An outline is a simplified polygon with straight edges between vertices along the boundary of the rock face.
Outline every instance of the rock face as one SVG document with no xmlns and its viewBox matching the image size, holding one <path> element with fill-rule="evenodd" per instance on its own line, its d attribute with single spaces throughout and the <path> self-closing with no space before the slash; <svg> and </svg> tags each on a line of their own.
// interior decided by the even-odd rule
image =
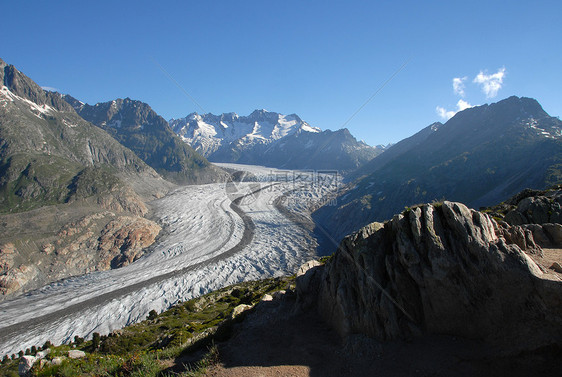
<svg viewBox="0 0 562 377">
<path fill-rule="evenodd" d="M 133 262 L 142 256 L 147 248 L 153 244 L 162 227 L 154 222 L 134 215 L 120 216 L 108 211 L 88 215 L 66 224 L 54 235 L 39 240 L 40 250 L 33 250 L 38 245 L 18 241 L 18 248 L 12 243 L 0 244 L 0 299 L 16 293 L 39 287 L 47 282 L 85 273 L 122 267 Z M 21 258 L 22 254 L 27 254 L 27 261 Z"/>
<path fill-rule="evenodd" d="M 121 217 L 112 221 L 105 226 L 99 239 L 98 249 L 100 252 L 100 263 L 97 265 L 102 269 L 116 268 L 128 265 L 143 255 L 144 249 L 152 244 L 161 229 L 159 225 L 149 220 L 143 218 Z"/>
<path fill-rule="evenodd" d="M 18 366 L 18 374 L 21 376 L 26 376 L 30 375 L 30 372 L 32 368 L 36 361 L 36 357 L 27 355 L 22 357 Z"/>
<path fill-rule="evenodd" d="M 442 205 L 424 205 L 395 216 L 383 225 L 376 223 L 370 224 L 351 236 L 346 237 L 332 259 L 315 273 L 319 290 L 307 294 L 316 295 L 319 313 L 342 335 L 361 333 L 382 340 L 406 338 L 426 333 L 455 335 L 524 347 L 532 347 L 562 340 L 562 282 L 541 279 L 542 272 L 520 246 L 507 242 L 501 235 L 497 223 L 485 214 L 469 209 L 462 204 L 445 201 Z M 527 248 L 534 250 L 538 249 L 531 236 L 527 234 Z"/>
<path fill-rule="evenodd" d="M 80 350 L 69 350 L 68 353 L 68 357 L 71 359 L 77 359 L 82 358 L 86 356 L 85 352 Z"/>
</svg>

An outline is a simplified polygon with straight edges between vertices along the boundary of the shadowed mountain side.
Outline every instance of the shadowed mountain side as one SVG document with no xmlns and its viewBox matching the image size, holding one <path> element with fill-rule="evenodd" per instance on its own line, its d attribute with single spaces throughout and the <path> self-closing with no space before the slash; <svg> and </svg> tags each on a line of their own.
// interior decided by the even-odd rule
<svg viewBox="0 0 562 377">
<path fill-rule="evenodd" d="M 549 116 L 534 99 L 511 97 L 494 104 L 480 106 L 461 111 L 443 125 L 435 124 L 408 139 L 394 145 L 356 172 L 354 176 L 361 176 L 353 182 L 350 189 L 337 198 L 337 206 L 326 206 L 314 213 L 315 220 L 330 233 L 337 243 L 346 235 L 373 221 L 383 221 L 408 206 L 443 199 L 460 201 L 474 207 L 489 205 L 502 201 L 527 187 L 541 189 L 562 182 L 562 122 L 557 118 Z"/>
</svg>

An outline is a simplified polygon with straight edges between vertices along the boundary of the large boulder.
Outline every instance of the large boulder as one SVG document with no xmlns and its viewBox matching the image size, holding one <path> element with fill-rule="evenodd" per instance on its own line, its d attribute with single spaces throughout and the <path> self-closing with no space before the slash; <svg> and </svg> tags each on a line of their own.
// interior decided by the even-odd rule
<svg viewBox="0 0 562 377">
<path fill-rule="evenodd" d="M 426 333 L 454 335 L 484 340 L 527 349 L 562 340 L 562 283 L 543 279 L 541 271 L 529 256 L 515 243 L 506 242 L 496 222 L 485 214 L 469 209 L 461 203 L 445 202 L 440 205 L 424 205 L 396 216 L 382 226 L 367 226 L 344 240 L 338 250 L 317 279 L 318 291 L 309 293 L 316 297 L 319 313 L 343 336 L 360 333 L 382 340 L 406 338 Z M 525 231 L 521 236 L 530 242 Z"/>
<path fill-rule="evenodd" d="M 510 200 L 510 203 L 517 206 L 505 215 L 505 221 L 512 225 L 534 224 L 557 223 L 562 223 L 562 190 L 557 190 L 548 190 L 544 192 L 534 192 L 530 191 L 520 193 L 520 196 L 516 196 Z"/>
</svg>

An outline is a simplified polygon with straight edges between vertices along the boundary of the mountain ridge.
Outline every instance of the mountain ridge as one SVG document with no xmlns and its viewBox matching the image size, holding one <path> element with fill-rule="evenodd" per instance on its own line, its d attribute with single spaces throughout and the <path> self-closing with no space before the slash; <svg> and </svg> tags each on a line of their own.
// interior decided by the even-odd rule
<svg viewBox="0 0 562 377">
<path fill-rule="evenodd" d="M 347 129 L 333 131 L 312 127 L 295 114 L 285 115 L 261 109 L 253 111 L 249 116 L 240 116 L 235 113 L 224 113 L 220 115 L 191 113 L 186 118 L 171 119 L 170 124 L 175 132 L 185 141 L 212 161 L 219 162 L 230 162 L 265 165 L 279 168 L 300 169 L 328 169 L 349 172 L 381 153 L 383 149 L 379 147 L 372 147 L 354 138 Z"/>
<path fill-rule="evenodd" d="M 542 189 L 562 181 L 562 123 L 558 118 L 550 117 L 535 99 L 513 96 L 493 104 L 480 106 L 461 111 L 444 124 L 436 123 L 425 128 L 416 134 L 394 145 L 351 175 L 353 179 L 348 190 L 337 198 L 337 206 L 321 208 L 314 216 L 337 240 L 368 223 L 385 220 L 404 207 L 423 202 L 445 199 L 464 202 L 473 207 L 479 207 L 504 200 L 527 187 Z"/>
<path fill-rule="evenodd" d="M 132 150 L 144 161 L 165 177 L 179 184 L 192 183 L 205 183 L 217 181 L 223 179 L 225 175 L 220 169 L 210 164 L 207 160 L 185 143 L 172 131 L 167 122 L 152 109 L 148 104 L 128 98 L 114 100 L 93 105 L 86 104 L 66 94 L 63 99 L 70 103 L 81 117 L 106 131 L 122 144 Z"/>
</svg>

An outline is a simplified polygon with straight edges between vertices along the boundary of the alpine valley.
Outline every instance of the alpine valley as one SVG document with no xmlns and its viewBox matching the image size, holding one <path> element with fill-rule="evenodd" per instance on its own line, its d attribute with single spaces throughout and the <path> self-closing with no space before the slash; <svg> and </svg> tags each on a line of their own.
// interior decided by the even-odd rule
<svg viewBox="0 0 562 377">
<path fill-rule="evenodd" d="M 323 131 L 298 117 L 259 109 L 246 116 L 226 112 L 220 115 L 194 113 L 168 122 L 145 103 L 125 97 L 89 105 L 70 95 L 45 90 L 13 66 L 0 60 L 0 357 L 0 375 L 39 376 L 235 376 L 497 375 L 514 376 L 559 374 L 562 341 L 562 121 L 547 114 L 535 99 L 513 96 L 498 102 L 464 109 L 444 123 L 434 123 L 394 145 L 372 147 L 357 139 L 346 129 Z"/>
</svg>

